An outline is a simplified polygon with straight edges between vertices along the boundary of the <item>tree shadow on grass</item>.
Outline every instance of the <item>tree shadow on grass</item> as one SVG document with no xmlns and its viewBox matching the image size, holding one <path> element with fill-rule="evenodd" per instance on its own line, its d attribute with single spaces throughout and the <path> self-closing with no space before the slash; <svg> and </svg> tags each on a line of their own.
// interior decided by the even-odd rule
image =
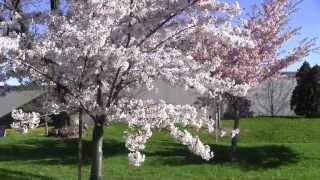
<svg viewBox="0 0 320 180">
<path fill-rule="evenodd" d="M 0 161 L 18 161 L 16 160 L 28 161 L 28 163 L 40 164 L 49 165 L 54 165 L 59 164 L 66 165 L 70 164 L 74 165 L 78 162 L 77 155 L 78 147 L 78 143 L 76 139 L 71 140 L 69 139 L 47 138 L 45 139 L 32 139 L 24 141 L 20 141 L 15 144 L 0 146 Z M 126 149 L 123 143 L 115 140 L 109 139 L 105 141 L 103 146 L 105 158 L 125 153 Z M 91 147 L 91 142 L 84 139 L 83 144 L 83 160 L 84 164 L 89 164 L 90 162 L 92 152 Z"/>
<path fill-rule="evenodd" d="M 1 179 L 6 180 L 54 180 L 56 179 L 52 178 L 46 176 L 38 175 L 30 173 L 13 170 L 10 170 L 2 168 L 0 168 L 0 175 Z"/>
<path fill-rule="evenodd" d="M 225 145 L 210 145 L 215 153 L 215 157 L 209 162 L 203 160 L 198 156 L 193 155 L 185 146 L 169 141 L 161 141 L 152 145 L 147 145 L 146 156 L 156 160 L 148 161 L 149 165 L 162 166 L 162 165 L 177 166 L 181 166 L 193 164 L 206 164 L 235 165 L 244 170 L 255 170 L 275 168 L 286 165 L 293 164 L 299 161 L 299 155 L 286 146 L 280 145 L 241 146 L 238 149 L 238 161 L 230 163 L 229 158 L 229 147 Z M 77 140 L 70 140 L 54 138 L 44 138 L 42 139 L 32 139 L 21 141 L 0 147 L 0 161 L 27 161 L 32 164 L 57 165 L 57 164 L 66 165 L 73 165 L 77 164 Z M 127 152 L 123 142 L 112 139 L 107 139 L 104 143 L 104 157 L 107 158 L 120 155 L 122 156 L 126 156 Z M 84 164 L 86 165 L 90 163 L 91 149 L 91 141 L 83 140 L 83 152 Z M 157 147 L 150 148 L 150 146 L 154 146 L 155 144 Z"/>
<path fill-rule="evenodd" d="M 234 162 L 230 162 L 229 157 L 229 146 L 223 145 L 211 145 L 211 146 L 215 153 L 215 157 L 209 161 L 202 160 L 199 156 L 192 155 L 190 151 L 186 148 L 182 147 L 176 147 L 165 150 L 160 150 L 145 154 L 148 156 L 161 156 L 164 160 L 159 161 L 154 163 L 159 163 L 164 165 L 179 166 L 194 164 L 205 164 L 236 165 L 241 169 L 247 171 L 252 170 L 256 170 L 278 168 L 278 167 L 296 163 L 300 160 L 299 155 L 287 146 L 279 145 L 272 145 L 250 146 L 242 146 L 238 147 L 237 156 L 238 160 Z"/>
</svg>

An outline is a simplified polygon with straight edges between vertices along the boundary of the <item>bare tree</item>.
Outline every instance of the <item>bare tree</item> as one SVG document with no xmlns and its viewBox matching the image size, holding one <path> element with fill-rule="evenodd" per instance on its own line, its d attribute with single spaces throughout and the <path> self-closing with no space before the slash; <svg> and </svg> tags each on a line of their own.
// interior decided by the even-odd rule
<svg viewBox="0 0 320 180">
<path fill-rule="evenodd" d="M 268 115 L 272 116 L 285 115 L 290 114 L 290 98 L 293 90 L 295 86 L 295 81 L 292 79 L 284 78 L 280 78 L 282 79 L 269 79 L 263 82 L 259 87 L 255 89 L 255 92 L 252 98 L 252 99 L 254 106 L 256 112 L 261 115 Z"/>
</svg>

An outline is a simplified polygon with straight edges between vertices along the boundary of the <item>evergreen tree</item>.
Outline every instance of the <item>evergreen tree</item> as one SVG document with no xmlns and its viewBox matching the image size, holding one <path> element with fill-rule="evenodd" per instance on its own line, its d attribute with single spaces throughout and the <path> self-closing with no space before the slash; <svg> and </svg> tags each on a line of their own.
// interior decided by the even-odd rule
<svg viewBox="0 0 320 180">
<path fill-rule="evenodd" d="M 319 115 L 319 108 L 320 102 L 319 104 L 320 96 L 320 90 L 319 86 L 320 80 L 320 68 L 319 66 L 315 66 L 311 68 L 309 63 L 308 62 L 304 62 L 304 63 L 298 71 L 296 75 L 297 83 L 297 85 L 293 92 L 291 100 L 291 109 L 294 110 L 297 115 L 301 115 L 309 117 L 313 117 L 317 115 Z"/>
<path fill-rule="evenodd" d="M 310 105 L 311 103 L 311 112 L 310 116 L 314 117 L 316 116 L 320 116 L 320 67 L 319 65 L 315 65 L 311 70 L 310 74 L 311 78 L 310 83 L 312 83 L 313 86 L 312 87 L 313 94 L 312 95 Z"/>
</svg>

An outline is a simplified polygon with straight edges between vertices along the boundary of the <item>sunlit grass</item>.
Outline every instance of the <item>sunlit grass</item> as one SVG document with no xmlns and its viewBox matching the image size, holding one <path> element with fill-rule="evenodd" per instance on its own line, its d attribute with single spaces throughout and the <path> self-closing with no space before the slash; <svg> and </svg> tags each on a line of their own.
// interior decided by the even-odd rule
<svg viewBox="0 0 320 180">
<path fill-rule="evenodd" d="M 175 142 L 166 131 L 160 131 L 155 134 L 147 145 L 146 154 L 146 162 L 139 168 L 128 166 L 127 152 L 124 146 L 122 132 L 126 129 L 126 125 L 116 125 L 105 129 L 104 160 L 104 173 L 105 179 L 162 179 L 166 180 L 173 179 L 244 179 L 317 179 L 320 175 L 320 119 L 280 118 L 255 118 L 241 120 L 241 129 L 238 153 L 238 161 L 232 163 L 228 161 L 228 150 L 229 138 L 219 139 L 217 143 L 215 137 L 206 133 L 200 133 L 201 139 L 212 147 L 216 156 L 211 162 L 206 162 L 190 153 L 186 147 Z M 43 129 L 35 129 L 30 134 L 22 135 L 10 130 L 5 138 L 0 139 L 0 180 L 31 180 L 43 179 L 72 180 L 76 179 L 77 169 L 77 141 L 55 138 L 43 137 Z M 84 177 L 88 178 L 90 167 L 90 132 L 84 139 L 84 154 L 85 158 Z M 223 126 L 228 127 L 232 126 L 232 121 L 224 121 Z"/>
</svg>

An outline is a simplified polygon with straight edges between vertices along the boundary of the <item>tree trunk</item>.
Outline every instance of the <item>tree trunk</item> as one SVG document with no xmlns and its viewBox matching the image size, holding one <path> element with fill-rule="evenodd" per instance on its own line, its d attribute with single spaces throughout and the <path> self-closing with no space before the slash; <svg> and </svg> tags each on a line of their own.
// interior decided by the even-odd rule
<svg viewBox="0 0 320 180">
<path fill-rule="evenodd" d="M 93 134 L 92 145 L 93 150 L 92 159 L 91 171 L 90 180 L 102 180 L 102 169 L 103 151 L 102 149 L 103 145 L 103 124 L 95 123 Z"/>
<path fill-rule="evenodd" d="M 50 6 L 52 11 L 55 10 L 57 10 L 59 5 L 59 0 L 50 0 Z"/>
<path fill-rule="evenodd" d="M 217 121 L 217 126 L 219 130 L 221 127 L 221 102 L 218 102 L 217 106 L 218 104 L 217 109 L 218 116 Z"/>
<path fill-rule="evenodd" d="M 237 133 L 236 135 L 232 137 L 231 142 L 230 155 L 230 159 L 231 161 L 235 161 L 237 159 L 236 155 L 237 151 L 237 146 L 238 136 L 239 136 Z M 239 109 L 237 106 L 235 109 L 235 114 L 234 125 L 233 130 L 239 129 L 240 118 L 239 115 Z"/>
<path fill-rule="evenodd" d="M 44 119 L 45 123 L 44 121 L 45 127 L 45 136 L 48 136 L 49 135 L 48 128 L 48 120 L 46 116 Z"/>
<path fill-rule="evenodd" d="M 219 132 L 218 128 L 219 124 L 218 126 L 219 122 L 219 116 L 218 111 L 219 107 L 218 109 L 218 104 L 219 103 L 215 102 L 215 130 L 216 144 L 218 141 L 218 130 Z"/>
<path fill-rule="evenodd" d="M 78 180 L 81 180 L 82 178 L 82 170 L 83 160 L 82 156 L 83 148 L 82 149 L 83 145 L 82 143 L 83 123 L 83 113 L 82 109 L 80 109 L 79 114 L 79 122 L 78 126 L 79 134 L 78 151 Z"/>
</svg>

